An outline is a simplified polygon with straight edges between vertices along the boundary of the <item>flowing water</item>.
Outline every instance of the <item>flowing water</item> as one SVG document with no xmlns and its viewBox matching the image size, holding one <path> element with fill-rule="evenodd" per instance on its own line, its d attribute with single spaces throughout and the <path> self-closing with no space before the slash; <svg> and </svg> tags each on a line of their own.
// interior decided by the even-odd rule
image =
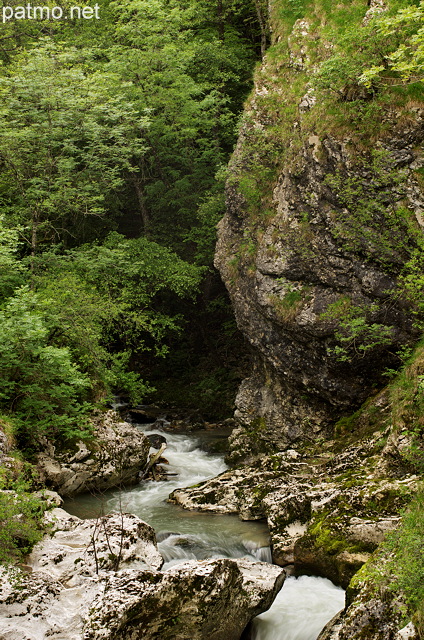
<svg viewBox="0 0 424 640">
<path fill-rule="evenodd" d="M 300 576 L 299 578 L 289 577 L 269 610 L 256 618 L 253 623 L 252 640 L 315 640 L 326 623 L 345 606 L 345 592 L 327 579 L 313 576 Z"/>
<path fill-rule="evenodd" d="M 174 564 L 190 559 L 200 559 L 224 557 L 241 558 L 271 562 L 267 526 L 262 522 L 245 522 L 232 515 L 219 515 L 188 511 L 165 501 L 174 489 L 195 484 L 219 474 L 227 468 L 221 456 L 211 455 L 200 449 L 198 436 L 183 434 L 165 433 L 144 424 L 142 430 L 146 435 L 157 434 L 166 435 L 167 448 L 164 454 L 169 463 L 166 467 L 167 472 L 175 474 L 167 480 L 157 482 L 149 481 L 123 491 L 111 491 L 100 496 L 84 495 L 67 501 L 64 506 L 72 514 L 82 518 L 91 518 L 117 510 L 135 514 L 155 528 L 157 533 L 158 547 L 165 560 L 163 571 Z M 344 592 L 326 579 L 303 576 L 297 579 L 288 577 L 283 588 L 270 610 L 254 620 L 253 640 L 314 640 L 327 621 L 344 606 Z"/>
</svg>

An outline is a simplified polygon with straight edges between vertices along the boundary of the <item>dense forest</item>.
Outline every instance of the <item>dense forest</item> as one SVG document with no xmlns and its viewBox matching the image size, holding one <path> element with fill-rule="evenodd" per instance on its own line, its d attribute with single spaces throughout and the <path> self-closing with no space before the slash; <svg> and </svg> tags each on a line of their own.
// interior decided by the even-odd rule
<svg viewBox="0 0 424 640">
<path fill-rule="evenodd" d="M 266 37 L 260 2 L 102 2 L 94 19 L 5 21 L 0 38 L 1 72 L 1 181 L 0 190 L 1 250 L 1 411 L 14 420 L 20 444 L 30 448 L 36 430 L 51 437 L 70 438 L 84 427 L 92 406 L 121 393 L 136 404 L 152 392 L 153 380 L 169 370 L 174 384 L 189 391 L 167 399 L 191 406 L 202 390 L 224 395 L 221 404 L 229 415 L 235 385 L 228 371 L 232 340 L 239 341 L 223 290 L 212 268 L 216 221 L 222 216 L 224 168 L 235 141 L 238 118 L 251 81 L 252 69 Z M 209 412 L 223 412 L 211 397 Z M 196 375 L 187 372 L 187 361 L 195 362 Z"/>
</svg>

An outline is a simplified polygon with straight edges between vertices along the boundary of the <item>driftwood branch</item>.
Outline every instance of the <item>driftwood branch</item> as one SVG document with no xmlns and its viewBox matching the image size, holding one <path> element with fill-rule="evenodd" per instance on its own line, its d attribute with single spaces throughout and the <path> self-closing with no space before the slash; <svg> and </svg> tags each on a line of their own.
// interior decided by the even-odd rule
<svg viewBox="0 0 424 640">
<path fill-rule="evenodd" d="M 149 460 L 144 470 L 140 475 L 140 479 L 145 479 L 151 469 L 153 471 L 152 467 L 159 461 L 159 460 L 166 448 L 166 443 L 162 443 L 159 450 L 157 452 L 150 454 Z"/>
</svg>

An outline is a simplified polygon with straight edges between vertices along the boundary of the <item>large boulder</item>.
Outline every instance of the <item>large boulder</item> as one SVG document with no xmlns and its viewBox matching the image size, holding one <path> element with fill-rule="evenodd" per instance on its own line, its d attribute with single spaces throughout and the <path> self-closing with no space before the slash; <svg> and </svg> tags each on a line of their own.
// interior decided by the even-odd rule
<svg viewBox="0 0 424 640">
<path fill-rule="evenodd" d="M 122 572 L 108 578 L 103 591 L 94 599 L 89 617 L 85 624 L 84 640 L 136 640 L 141 637 L 146 640 L 238 640 L 249 621 L 255 616 L 269 608 L 284 581 L 284 572 L 274 566 L 246 561 L 229 559 L 216 559 L 199 562 L 191 561 L 173 567 L 164 573 L 138 572 Z"/>
<path fill-rule="evenodd" d="M 113 411 L 109 411 L 100 418 L 94 419 L 95 435 L 93 442 L 78 442 L 70 449 L 59 451 L 50 443 L 45 443 L 45 450 L 37 455 L 37 465 L 40 478 L 45 485 L 54 489 L 64 496 L 72 496 L 85 491 L 94 490 L 104 490 L 138 482 L 140 470 L 144 468 L 146 464 L 150 447 L 150 443 L 141 431 L 129 423 L 121 421 L 118 414 Z"/>
<path fill-rule="evenodd" d="M 269 608 L 283 583 L 285 575 L 283 569 L 264 563 L 227 559 L 191 561 L 160 573 L 162 558 L 158 552 L 153 529 L 134 515 L 116 513 L 94 520 L 83 521 L 57 508 L 45 515 L 52 530 L 32 551 L 25 569 L 1 569 L 0 592 L 0 639 L 5 640 L 128 640 L 142 639 L 181 640 L 238 640 L 244 628 L 252 618 Z"/>
<path fill-rule="evenodd" d="M 45 517 L 49 525 L 51 535 L 46 537 L 33 549 L 28 562 L 33 571 L 46 572 L 66 586 L 73 586 L 83 583 L 86 577 L 94 578 L 104 572 L 135 566 L 156 570 L 162 566 L 164 560 L 157 549 L 154 529 L 134 515 L 122 513 L 114 513 L 95 519 L 82 520 L 69 514 L 62 509 L 58 508 L 48 511 Z"/>
</svg>

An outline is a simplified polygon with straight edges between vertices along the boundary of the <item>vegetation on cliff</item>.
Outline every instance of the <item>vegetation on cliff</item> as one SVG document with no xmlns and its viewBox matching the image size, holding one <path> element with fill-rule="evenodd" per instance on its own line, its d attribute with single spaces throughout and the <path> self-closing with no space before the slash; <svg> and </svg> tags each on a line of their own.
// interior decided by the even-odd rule
<svg viewBox="0 0 424 640">
<path fill-rule="evenodd" d="M 405 353 L 421 336 L 423 318 L 422 121 L 422 2 L 365 3 L 358 1 L 349 3 L 301 2 L 271 5 L 272 42 L 264 61 L 255 73 L 255 88 L 247 102 L 237 146 L 230 163 L 227 184 L 227 213 L 220 226 L 216 261 L 232 299 L 238 323 L 255 352 L 255 369 L 241 387 L 237 402 L 240 419 L 247 433 L 252 421 L 263 420 L 265 439 L 277 448 L 305 436 L 328 437 L 337 418 L 348 413 L 385 384 L 384 370 L 401 368 Z M 399 60 L 410 60 L 409 73 Z M 384 62 L 384 71 L 375 71 Z"/>
<path fill-rule="evenodd" d="M 241 385 L 236 401 L 239 426 L 231 436 L 230 461 L 246 465 L 231 490 L 236 497 L 228 502 L 242 514 L 267 515 L 278 557 L 287 562 L 287 518 L 293 523 L 295 513 L 308 530 L 297 546 L 298 560 L 340 580 L 351 577 L 377 543 L 377 537 L 363 540 L 354 538 L 361 529 L 377 534 L 411 499 L 422 481 L 423 421 L 422 349 L 423 311 L 423 96 L 423 3 L 419 1 L 365 2 L 300 1 L 271 3 L 271 45 L 255 76 L 255 87 L 246 104 L 237 146 L 230 163 L 227 184 L 227 213 L 220 225 L 216 261 L 230 294 L 238 322 L 251 345 L 254 363 L 250 376 Z M 416 565 L 414 587 L 403 578 L 411 571 L 418 548 L 422 547 L 421 510 L 416 509 L 394 538 L 392 571 L 403 577 L 392 587 L 405 597 L 407 618 L 422 606 L 421 567 Z M 288 497 L 282 488 L 293 481 L 285 465 L 292 448 L 300 464 L 323 464 L 321 494 L 310 502 L 304 475 Z M 388 638 L 377 619 L 375 628 L 366 629 L 356 600 L 357 619 L 334 637 Z M 226 503 L 226 488 L 217 481 L 198 491 L 206 496 L 217 494 L 220 507 Z M 196 505 L 196 490 L 181 499 Z M 396 634 L 401 618 L 394 620 L 390 633 Z M 290 498 L 297 496 L 296 509 Z"/>
</svg>

